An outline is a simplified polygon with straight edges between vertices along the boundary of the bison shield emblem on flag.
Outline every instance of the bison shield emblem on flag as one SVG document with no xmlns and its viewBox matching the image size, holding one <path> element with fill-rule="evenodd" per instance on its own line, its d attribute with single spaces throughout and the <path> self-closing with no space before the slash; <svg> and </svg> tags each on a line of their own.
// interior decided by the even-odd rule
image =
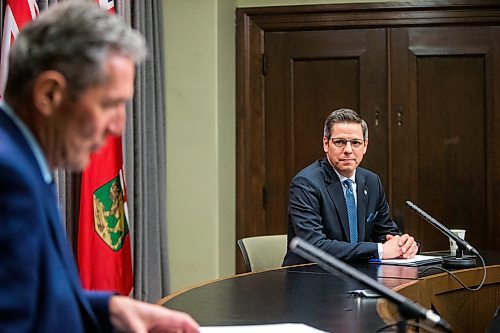
<svg viewBox="0 0 500 333">
<path fill-rule="evenodd" d="M 123 245 L 124 239 L 128 232 L 128 225 L 124 211 L 124 206 L 123 191 L 120 182 L 119 175 L 107 183 L 100 187 L 94 192 L 93 196 L 94 228 L 96 232 L 105 243 L 114 251 L 119 251 Z"/>
</svg>

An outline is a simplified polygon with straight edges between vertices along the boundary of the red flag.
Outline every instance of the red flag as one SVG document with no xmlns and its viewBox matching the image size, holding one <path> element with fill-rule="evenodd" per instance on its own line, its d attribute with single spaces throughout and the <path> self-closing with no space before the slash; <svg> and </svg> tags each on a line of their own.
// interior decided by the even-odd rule
<svg viewBox="0 0 500 333">
<path fill-rule="evenodd" d="M 127 210 L 126 193 L 123 169 L 122 146 L 121 138 L 110 137 L 103 148 L 91 156 L 90 163 L 82 173 L 78 239 L 78 264 L 83 288 L 91 290 L 112 290 L 124 295 L 129 295 L 133 287 L 133 273 L 131 259 L 131 249 Z M 100 6 L 110 12 L 114 12 L 114 1 L 97 0 Z"/>
<path fill-rule="evenodd" d="M 122 170 L 122 146 L 120 137 L 109 137 L 104 147 L 92 155 L 89 164 L 82 174 L 78 239 L 78 261 L 81 280 L 84 288 L 91 290 L 112 290 L 124 295 L 129 295 L 133 286 L 133 278 L 131 260 L 131 250 L 126 203 L 124 176 Z"/>
<path fill-rule="evenodd" d="M 31 21 L 38 16 L 39 12 L 38 6 L 35 0 L 8 0 L 5 10 L 3 32 L 1 49 L 0 72 L 0 99 L 3 99 L 3 93 L 4 93 L 8 69 L 8 57 L 11 46 L 13 43 L 19 32 L 25 24 Z"/>
</svg>

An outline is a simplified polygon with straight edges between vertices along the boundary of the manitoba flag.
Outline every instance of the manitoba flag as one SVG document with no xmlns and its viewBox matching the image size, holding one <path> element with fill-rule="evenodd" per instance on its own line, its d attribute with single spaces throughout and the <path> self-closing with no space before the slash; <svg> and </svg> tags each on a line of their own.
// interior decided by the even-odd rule
<svg viewBox="0 0 500 333">
<path fill-rule="evenodd" d="M 89 164 L 82 173 L 80 201 L 78 240 L 78 262 L 81 281 L 84 288 L 91 290 L 112 290 L 124 295 L 130 295 L 133 285 L 133 274 L 131 258 L 131 249 L 127 210 L 126 192 L 123 169 L 122 144 L 121 137 L 109 137 L 104 147 L 92 155 Z M 114 1 L 98 0 L 99 5 L 110 12 L 114 13 Z"/>
<path fill-rule="evenodd" d="M 131 260 L 131 249 L 124 178 L 122 167 L 121 137 L 108 137 L 106 145 L 92 156 L 89 164 L 82 174 L 78 238 L 78 260 L 80 275 L 83 287 L 90 290 L 112 290 L 124 295 L 129 295 L 133 285 L 133 278 Z"/>
<path fill-rule="evenodd" d="M 25 24 L 31 21 L 38 16 L 39 12 L 38 6 L 35 0 L 7 0 L 5 11 L 3 30 L 0 61 L 0 100 L 3 100 L 3 94 L 4 94 L 8 68 L 8 57 L 10 49 L 19 32 Z"/>
</svg>

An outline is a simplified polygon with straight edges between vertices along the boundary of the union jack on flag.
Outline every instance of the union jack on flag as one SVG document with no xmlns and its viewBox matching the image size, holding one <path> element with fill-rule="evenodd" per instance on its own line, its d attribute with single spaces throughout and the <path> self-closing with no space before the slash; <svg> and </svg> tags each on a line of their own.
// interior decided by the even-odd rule
<svg viewBox="0 0 500 333">
<path fill-rule="evenodd" d="M 4 93 L 8 69 L 8 57 L 11 46 L 14 42 L 19 32 L 25 24 L 31 21 L 37 17 L 39 13 L 38 3 L 34 0 L 8 0 L 5 8 L 5 12 L 1 48 L 0 73 L 0 100 L 3 99 L 3 93 Z"/>
<path fill-rule="evenodd" d="M 98 3 L 100 7 L 110 12 L 114 13 L 115 11 L 115 5 L 114 0 L 97 0 Z"/>
</svg>

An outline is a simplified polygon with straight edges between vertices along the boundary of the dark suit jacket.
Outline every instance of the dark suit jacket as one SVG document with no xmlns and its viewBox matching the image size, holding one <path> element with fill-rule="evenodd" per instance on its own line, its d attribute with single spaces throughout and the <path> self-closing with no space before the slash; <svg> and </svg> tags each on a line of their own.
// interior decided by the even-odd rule
<svg viewBox="0 0 500 333">
<path fill-rule="evenodd" d="M 376 243 L 385 241 L 386 234 L 399 234 L 398 226 L 389 218 L 389 208 L 381 182 L 378 176 L 371 171 L 358 167 L 356 171 L 357 201 L 358 243 L 354 244 L 349 243 L 349 231 L 347 210 L 342 185 L 333 168 L 325 158 L 315 162 L 300 171 L 293 179 L 290 186 L 288 216 L 288 243 L 293 237 L 297 236 L 337 258 L 347 261 L 360 260 L 366 260 L 370 258 L 378 258 L 378 247 Z M 283 265 L 306 263 L 306 260 L 295 254 L 288 249 L 284 259 Z"/>
<path fill-rule="evenodd" d="M 108 310 L 108 303 L 111 293 L 86 292 L 82 290 L 73 258 L 61 224 L 55 187 L 45 182 L 34 156 L 25 138 L 10 118 L 0 108 L 0 332 L 102 332 L 111 329 Z"/>
</svg>

